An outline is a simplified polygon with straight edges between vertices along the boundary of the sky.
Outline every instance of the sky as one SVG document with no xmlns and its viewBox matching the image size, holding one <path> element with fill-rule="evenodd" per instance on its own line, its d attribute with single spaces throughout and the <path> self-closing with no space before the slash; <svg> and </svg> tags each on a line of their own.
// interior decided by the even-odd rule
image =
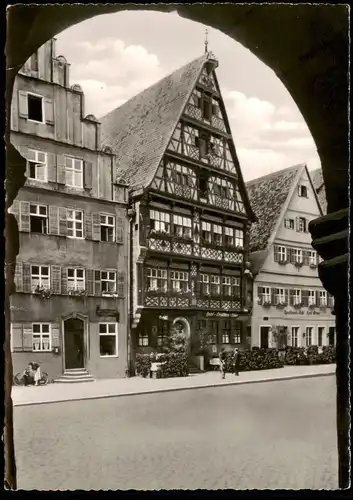
<svg viewBox="0 0 353 500">
<path fill-rule="evenodd" d="M 64 55 L 70 64 L 70 84 L 80 84 L 85 94 L 85 114 L 93 114 L 98 118 L 104 115 L 165 76 L 203 54 L 206 27 L 208 31 L 208 47 L 215 55 L 219 63 L 216 73 L 227 112 L 244 180 L 248 181 L 295 164 L 306 163 L 310 171 L 321 166 L 314 141 L 302 116 L 290 94 L 274 72 L 247 49 L 220 31 L 180 17 L 175 13 L 170 14 L 147 11 L 125 12 L 98 16 L 71 27 L 57 35 L 56 55 Z"/>
</svg>

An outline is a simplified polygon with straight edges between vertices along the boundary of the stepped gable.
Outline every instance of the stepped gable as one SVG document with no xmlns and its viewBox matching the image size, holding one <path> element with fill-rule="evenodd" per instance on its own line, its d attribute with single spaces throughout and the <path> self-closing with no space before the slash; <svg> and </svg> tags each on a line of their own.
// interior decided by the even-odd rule
<svg viewBox="0 0 353 500">
<path fill-rule="evenodd" d="M 266 249 L 269 240 L 276 226 L 279 217 L 290 192 L 299 170 L 303 168 L 304 164 L 300 164 L 270 174 L 253 180 L 246 183 L 246 186 L 251 206 L 258 220 L 251 225 L 249 242 L 251 252 L 260 251 Z"/>
<path fill-rule="evenodd" d="M 124 178 L 132 188 L 132 192 L 146 189 L 151 183 L 176 126 L 198 79 L 204 64 L 207 60 L 207 53 L 177 70 L 150 87 L 146 89 L 116 109 L 101 118 L 102 128 L 102 141 L 110 145 L 116 155 L 116 165 L 119 176 Z"/>
</svg>

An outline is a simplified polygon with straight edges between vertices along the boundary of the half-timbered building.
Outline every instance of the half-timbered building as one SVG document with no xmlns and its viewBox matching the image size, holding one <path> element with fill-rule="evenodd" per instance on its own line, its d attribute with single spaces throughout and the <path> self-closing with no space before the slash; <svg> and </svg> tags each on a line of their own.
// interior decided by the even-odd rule
<svg viewBox="0 0 353 500">
<path fill-rule="evenodd" d="M 26 180 L 10 210 L 16 217 L 19 229 L 20 251 L 16 261 L 15 281 L 16 291 L 11 297 L 11 332 L 14 372 L 22 370 L 29 361 L 37 361 L 52 379 L 69 380 L 100 378 L 124 377 L 127 367 L 127 276 L 128 252 L 127 188 L 115 183 L 112 174 L 114 156 L 109 148 L 103 148 L 100 135 L 100 124 L 94 116 L 85 114 L 83 92 L 79 85 L 70 86 L 69 77 L 70 66 L 64 57 L 55 55 L 55 40 L 51 40 L 37 50 L 19 72 L 15 80 L 11 113 L 11 142 L 27 161 Z"/>
<path fill-rule="evenodd" d="M 254 219 L 249 203 L 224 104 L 215 71 L 218 63 L 213 55 L 206 53 L 137 95 L 101 119 L 103 141 L 111 146 L 117 157 L 117 178 L 122 179 L 130 185 L 130 227 L 131 249 L 130 285 L 131 339 L 132 354 L 138 351 L 158 350 L 173 326 L 183 332 L 189 341 L 190 357 L 194 354 L 193 347 L 198 333 L 203 332 L 209 353 L 217 353 L 222 346 L 238 346 L 246 342 L 243 326 L 248 310 L 245 273 L 247 264 L 249 223 Z"/>
</svg>

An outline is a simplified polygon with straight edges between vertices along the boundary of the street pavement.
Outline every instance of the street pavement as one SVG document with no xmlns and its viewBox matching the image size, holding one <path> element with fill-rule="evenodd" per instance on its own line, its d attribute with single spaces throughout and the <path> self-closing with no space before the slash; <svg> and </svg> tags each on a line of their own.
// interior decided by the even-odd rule
<svg viewBox="0 0 353 500">
<path fill-rule="evenodd" d="M 320 377 L 253 384 L 220 386 L 194 390 L 109 398 L 14 407 L 15 447 L 19 489 L 58 490 L 197 489 L 337 489 L 337 462 L 335 410 L 336 390 L 335 376 Z"/>
</svg>

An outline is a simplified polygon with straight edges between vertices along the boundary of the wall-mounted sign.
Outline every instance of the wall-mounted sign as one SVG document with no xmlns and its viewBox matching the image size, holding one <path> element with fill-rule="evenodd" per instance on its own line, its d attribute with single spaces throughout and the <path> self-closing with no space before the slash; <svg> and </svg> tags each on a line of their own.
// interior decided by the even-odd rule
<svg viewBox="0 0 353 500">
<path fill-rule="evenodd" d="M 206 317 L 216 317 L 233 318 L 238 318 L 239 315 L 234 313 L 218 312 L 206 312 Z"/>
<path fill-rule="evenodd" d="M 292 315 L 303 315 L 301 316 L 308 315 L 320 315 L 320 312 L 313 310 L 309 310 L 309 309 L 305 311 L 301 309 L 297 310 L 292 310 L 284 309 L 284 314 L 287 315 L 291 314 Z"/>
</svg>

